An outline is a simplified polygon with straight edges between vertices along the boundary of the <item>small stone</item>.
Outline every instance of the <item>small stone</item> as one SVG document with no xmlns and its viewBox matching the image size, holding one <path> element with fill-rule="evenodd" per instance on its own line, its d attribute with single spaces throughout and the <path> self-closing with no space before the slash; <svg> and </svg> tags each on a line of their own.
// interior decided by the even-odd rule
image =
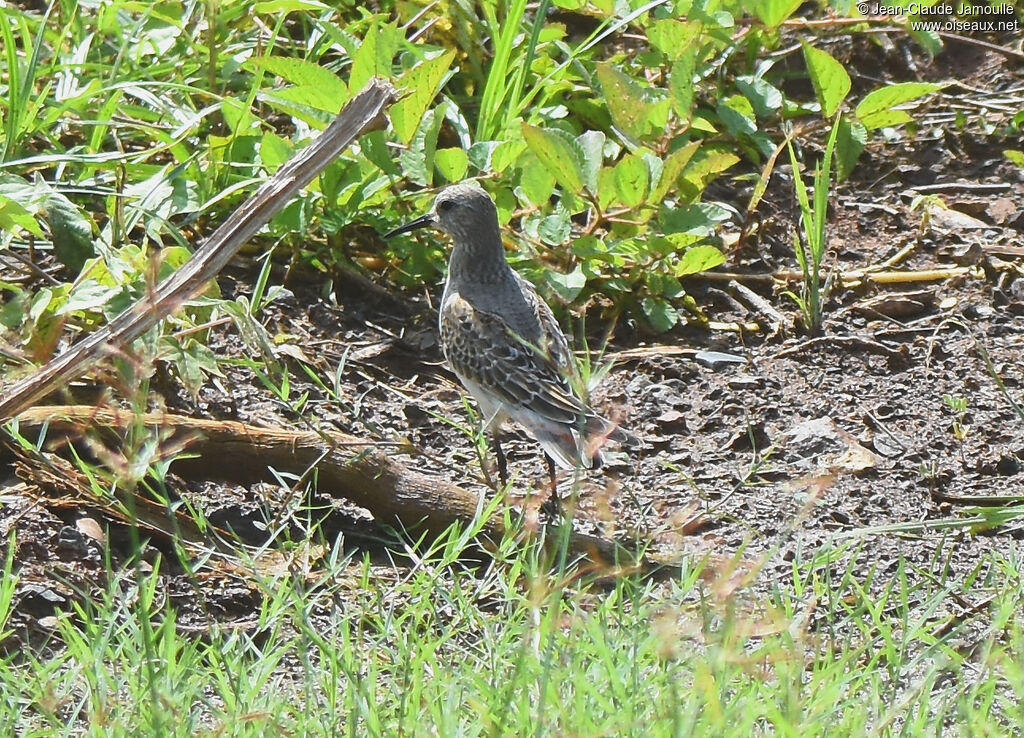
<svg viewBox="0 0 1024 738">
<path fill-rule="evenodd" d="M 1015 455 L 1009 454 L 1002 454 L 996 463 L 996 470 L 999 475 L 1006 476 L 1013 476 L 1020 472 L 1020 461 Z"/>
<path fill-rule="evenodd" d="M 744 374 L 729 379 L 727 383 L 728 387 L 733 390 L 752 390 L 762 386 L 762 381 L 760 378 Z"/>
<path fill-rule="evenodd" d="M 686 427 L 685 418 L 684 414 L 675 409 L 669 409 L 657 417 L 657 422 L 662 428 L 670 430 L 681 430 L 685 431 Z"/>
<path fill-rule="evenodd" d="M 105 543 L 105 536 L 103 530 L 97 521 L 93 518 L 87 516 L 78 519 L 75 523 L 75 527 L 80 533 L 101 545 Z"/>
</svg>

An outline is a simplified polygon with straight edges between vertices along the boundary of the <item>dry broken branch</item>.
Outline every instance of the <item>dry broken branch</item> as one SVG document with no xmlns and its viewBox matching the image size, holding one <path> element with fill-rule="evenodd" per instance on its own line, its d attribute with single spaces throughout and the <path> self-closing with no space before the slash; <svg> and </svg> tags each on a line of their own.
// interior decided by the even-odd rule
<svg viewBox="0 0 1024 738">
<path fill-rule="evenodd" d="M 287 162 L 223 223 L 186 263 L 154 291 L 119 315 L 106 326 L 83 339 L 29 376 L 0 392 L 0 422 L 10 419 L 48 394 L 74 380 L 105 355 L 127 345 L 200 291 L 205 284 L 222 270 L 239 249 L 304 187 L 311 181 L 359 136 L 386 125 L 385 112 L 395 98 L 394 88 L 386 81 L 372 80 L 364 90 L 350 100 L 331 124 L 318 138 Z"/>
<path fill-rule="evenodd" d="M 92 431 L 122 439 L 129 427 L 139 424 L 157 430 L 167 443 L 180 442 L 191 457 L 175 460 L 172 470 L 188 478 L 213 479 L 248 485 L 257 481 L 278 482 L 270 470 L 302 477 L 315 465 L 319 492 L 344 498 L 368 510 L 378 522 L 408 529 L 441 532 L 456 522 L 471 521 L 482 507 L 479 495 L 438 476 L 417 471 L 370 442 L 346 434 L 257 427 L 233 421 L 196 419 L 172 414 L 148 413 L 138 417 L 127 411 L 89 406 L 41 406 L 25 411 L 15 419 L 19 433 L 31 436 L 46 426 L 49 440 L 58 438 L 74 440 Z M 569 544 L 570 553 L 597 561 L 645 564 L 614 541 L 573 531 Z M 500 512 L 488 518 L 482 530 L 496 539 L 508 533 L 504 516 Z"/>
</svg>

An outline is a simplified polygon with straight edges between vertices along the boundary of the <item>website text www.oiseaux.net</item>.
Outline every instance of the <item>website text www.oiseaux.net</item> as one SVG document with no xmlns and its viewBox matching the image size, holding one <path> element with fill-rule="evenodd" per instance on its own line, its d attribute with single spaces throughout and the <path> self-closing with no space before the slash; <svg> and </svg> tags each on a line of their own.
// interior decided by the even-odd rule
<svg viewBox="0 0 1024 738">
<path fill-rule="evenodd" d="M 887 5 L 874 2 L 858 2 L 858 11 L 864 16 L 888 16 L 894 19 L 905 17 L 910 18 L 909 25 L 912 30 L 957 33 L 1001 32 L 1008 31 L 1017 32 L 1021 30 L 1021 25 L 1014 13 L 1013 6 L 1009 3 L 991 6 L 963 6 L 958 17 L 953 17 L 955 10 L 954 6 L 944 3 L 928 6 L 921 3 L 911 3 L 907 6 Z"/>
</svg>

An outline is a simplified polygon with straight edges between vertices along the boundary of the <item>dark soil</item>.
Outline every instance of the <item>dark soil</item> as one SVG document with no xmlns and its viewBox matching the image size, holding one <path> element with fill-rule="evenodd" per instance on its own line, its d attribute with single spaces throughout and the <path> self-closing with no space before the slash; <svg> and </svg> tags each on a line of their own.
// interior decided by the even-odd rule
<svg viewBox="0 0 1024 738">
<path fill-rule="evenodd" d="M 881 80 L 957 80 L 919 114 L 916 135 L 875 136 L 851 179 L 837 186 L 831 214 L 829 265 L 845 271 L 876 267 L 913 273 L 968 266 L 958 277 L 884 283 L 869 278 L 832 290 L 822 336 L 810 337 L 796 328 L 793 304 L 766 275 L 796 266 L 790 250 L 795 215 L 790 172 L 780 165 L 759 210 L 760 228 L 719 270 L 754 276 L 739 281 L 788 317 L 782 326 L 727 279 L 695 277 L 685 286 L 716 323 L 759 323 L 761 330 L 711 330 L 694 325 L 659 337 L 630 331 L 623 320 L 605 357 L 619 359 L 594 398 L 599 407 L 643 438 L 642 449 L 584 477 L 577 523 L 613 535 L 651 540 L 660 557 L 739 555 L 765 588 L 792 577 L 793 561 L 809 557 L 830 541 L 856 543 L 831 563 L 839 570 L 856 556 L 885 574 L 905 558 L 925 576 L 966 577 L 989 550 L 1001 550 L 1022 533 L 1019 522 L 946 537 L 928 526 L 967 515 L 979 497 L 1024 494 L 1024 418 L 1014 403 L 1024 404 L 1024 278 L 1024 172 L 1001 156 L 1003 148 L 1020 148 L 1019 141 L 999 137 L 1009 99 L 1022 109 L 1024 64 L 993 51 L 953 42 L 932 62 L 903 46 L 890 50 L 859 37 L 843 51 L 849 69 L 872 70 L 855 83 L 870 89 Z M 334 427 L 368 439 L 404 442 L 412 464 L 444 472 L 462 486 L 485 490 L 472 438 L 455 426 L 472 427 L 460 390 L 437 348 L 434 309 L 423 296 L 394 294 L 361 278 L 338 278 L 334 295 L 323 297 L 318 283 L 295 276 L 265 314 L 268 334 L 284 336 L 293 398 L 309 392 L 301 417 L 272 394 L 243 363 L 250 353 L 230 325 L 213 330 L 210 345 L 225 361 L 227 377 L 208 382 L 194 400 L 171 377 L 154 378 L 168 408 L 181 413 L 267 425 Z M 106 548 L 117 565 L 133 548 L 131 532 L 87 510 L 44 503 L 18 480 L 12 463 L 5 462 L 0 512 L 0 535 L 17 531 L 16 568 L 21 574 L 8 648 L 49 632 L 54 613 L 104 587 Z M 230 487 L 172 477 L 173 492 L 202 507 L 213 522 L 256 544 L 289 502 L 279 489 Z M 215 572 L 198 582 L 176 572 L 173 550 L 155 537 L 150 548 L 167 554 L 167 593 L 180 610 L 183 626 L 200 628 L 211 619 L 246 622 L 260 595 L 237 578 Z M 387 536 L 362 512 L 322 494 L 309 501 L 332 512 L 324 529 L 329 537 L 343 530 L 350 544 L 377 554 Z M 543 491 L 547 474 L 538 447 L 516 428 L 505 443 L 517 495 Z M 301 362 L 330 378 L 341 364 L 339 402 L 307 380 Z M 254 272 L 241 267 L 221 278 L 224 294 L 249 294 Z M 733 353 L 743 363 L 708 366 L 683 348 Z M 912 208 L 915 194 L 937 194 L 950 210 Z M 749 195 L 721 186 L 716 193 L 743 212 Z M 303 526 L 293 522 L 278 537 L 302 538 Z M 945 396 L 967 400 L 962 415 L 951 410 Z M 956 128 L 953 111 L 966 111 L 967 125 Z M 996 132 L 979 134 L 982 120 Z"/>
</svg>

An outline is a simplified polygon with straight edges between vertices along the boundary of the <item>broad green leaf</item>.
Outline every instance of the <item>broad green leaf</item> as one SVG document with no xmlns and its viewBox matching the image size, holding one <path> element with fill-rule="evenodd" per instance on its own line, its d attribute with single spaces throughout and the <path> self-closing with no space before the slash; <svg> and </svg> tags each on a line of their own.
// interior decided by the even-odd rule
<svg viewBox="0 0 1024 738">
<path fill-rule="evenodd" d="M 598 173 L 598 203 L 601 209 L 605 210 L 618 199 L 617 186 L 615 179 L 615 169 L 612 167 L 602 167 Z"/>
<path fill-rule="evenodd" d="M 672 19 L 654 20 L 648 28 L 647 36 L 651 45 L 663 54 L 671 61 L 675 61 L 692 50 L 695 42 L 702 29 L 702 25 L 695 22 L 688 22 Z"/>
<path fill-rule="evenodd" d="M 504 171 L 515 162 L 527 147 L 524 141 L 516 139 L 511 139 L 502 142 L 495 148 L 492 154 L 490 168 L 494 173 L 499 173 Z"/>
<path fill-rule="evenodd" d="M 722 10 L 717 7 L 721 5 L 734 5 L 734 3 L 722 3 L 717 0 L 710 2 L 706 0 L 700 0 L 691 4 L 676 3 L 676 7 L 680 8 L 689 6 L 688 16 L 692 20 L 699 21 L 710 29 L 719 30 L 733 29 L 736 25 L 734 15 L 728 10 Z M 740 8 L 736 7 L 738 13 Z"/>
<path fill-rule="evenodd" d="M 273 173 L 293 155 L 294 149 L 289 142 L 273 133 L 268 131 L 262 135 L 259 147 L 260 159 L 264 167 L 268 172 Z"/>
<path fill-rule="evenodd" d="M 654 330 L 658 332 L 663 332 L 667 331 L 677 324 L 679 317 L 677 312 L 668 301 L 660 298 L 644 297 L 641 302 L 641 307 L 645 316 Z"/>
<path fill-rule="evenodd" d="M 130 218 L 139 218 L 155 233 L 160 226 L 157 221 L 171 218 L 184 213 L 195 212 L 203 206 L 197 183 L 174 169 L 162 169 L 157 171 L 149 178 L 132 184 L 125 188 L 126 202 L 125 208 Z"/>
<path fill-rule="evenodd" d="M 331 115 L 336 114 L 344 101 L 339 102 L 338 98 L 323 87 L 310 85 L 298 85 L 265 92 L 260 95 L 260 99 L 274 105 L 285 112 L 294 115 L 318 128 L 322 128 L 329 117 L 317 111 L 322 111 Z"/>
<path fill-rule="evenodd" d="M 851 80 L 843 65 L 828 53 L 802 42 L 803 52 L 813 86 L 824 116 L 829 117 L 833 116 L 851 89 Z"/>
<path fill-rule="evenodd" d="M 517 193 L 522 195 L 526 201 L 535 205 L 540 205 L 546 203 L 553 193 L 556 181 L 554 176 L 545 164 L 540 161 L 531 151 L 523 160 Z"/>
<path fill-rule="evenodd" d="M 776 114 L 783 106 L 783 97 L 781 91 L 761 77 L 744 76 L 737 78 L 736 85 L 752 105 L 757 116 L 763 118 Z"/>
<path fill-rule="evenodd" d="M 572 246 L 572 252 L 581 258 L 584 262 L 592 259 L 601 257 L 607 254 L 609 250 L 607 245 L 603 240 L 592 234 L 587 234 L 574 239 Z"/>
<path fill-rule="evenodd" d="M 353 59 L 348 85 L 351 90 L 360 91 L 373 76 L 388 77 L 392 71 L 392 60 L 398 50 L 403 35 L 393 24 L 380 24 L 374 23 L 366 31 L 360 46 Z"/>
<path fill-rule="evenodd" d="M 465 177 L 468 166 L 468 156 L 466 151 L 461 148 L 444 148 L 436 151 L 435 158 L 435 165 L 448 182 L 457 182 Z"/>
<path fill-rule="evenodd" d="M 207 346 L 193 339 L 178 340 L 171 336 L 163 336 L 159 343 L 161 357 L 171 362 L 181 381 L 192 397 L 196 399 L 209 373 L 224 377 L 218 365 L 216 354 Z"/>
<path fill-rule="evenodd" d="M 523 122 L 522 127 L 523 137 L 530 149 L 541 163 L 547 168 L 558 184 L 571 193 L 579 193 L 583 186 L 583 174 L 579 154 L 572 140 L 564 133 L 556 129 L 543 129 Z"/>
<path fill-rule="evenodd" d="M 272 339 L 264 325 L 254 318 L 254 314 L 248 301 L 244 295 L 235 300 L 226 300 L 218 307 L 232 318 L 239 337 L 252 355 L 261 357 L 270 364 L 276 364 L 275 352 Z"/>
<path fill-rule="evenodd" d="M 716 111 L 729 132 L 736 137 L 745 136 L 751 136 L 758 131 L 752 106 L 748 98 L 738 95 L 734 95 L 718 104 Z"/>
<path fill-rule="evenodd" d="M 852 171 L 866 144 L 867 134 L 865 127 L 858 120 L 853 120 L 849 117 L 845 117 L 840 121 L 836 143 L 837 170 L 839 179 L 845 179 Z"/>
<path fill-rule="evenodd" d="M 688 120 L 692 113 L 694 93 L 695 92 L 694 81 L 696 67 L 697 49 L 690 47 L 676 59 L 671 68 L 669 76 L 669 90 L 673 108 L 678 116 L 683 120 Z"/>
<path fill-rule="evenodd" d="M 641 157 L 647 166 L 649 175 L 649 184 L 653 184 L 659 182 L 663 166 L 662 160 L 654 153 L 647 149 L 643 149 L 635 153 Z"/>
<path fill-rule="evenodd" d="M 526 146 L 522 140 L 516 139 L 502 141 L 481 141 L 473 143 L 469 148 L 468 157 L 470 165 L 482 172 L 495 173 L 502 172 L 515 162 Z"/>
<path fill-rule="evenodd" d="M 388 138 L 385 131 L 377 130 L 363 135 L 360 139 L 360 150 L 367 160 L 383 173 L 390 177 L 401 177 L 401 171 L 397 165 L 393 154 L 388 145 Z"/>
<path fill-rule="evenodd" d="M 627 154 L 614 168 L 616 189 L 620 201 L 627 207 L 636 207 L 644 202 L 648 192 L 649 182 L 649 170 L 646 162 L 639 156 L 632 154 Z"/>
<path fill-rule="evenodd" d="M 757 150 L 766 158 L 772 156 L 776 149 L 775 143 L 765 130 L 757 130 L 750 138 Z"/>
<path fill-rule="evenodd" d="M 698 155 L 693 158 L 683 173 L 682 180 L 690 186 L 689 194 L 693 197 L 698 196 L 715 176 L 729 168 L 741 160 L 734 153 L 720 149 L 706 149 L 700 151 Z"/>
<path fill-rule="evenodd" d="M 1024 151 L 1008 149 L 1003 151 L 1004 156 L 1011 162 L 1024 169 Z"/>
<path fill-rule="evenodd" d="M 644 282 L 650 294 L 667 298 L 674 298 L 684 292 L 682 285 L 675 276 L 655 271 L 648 271 L 644 277 Z"/>
<path fill-rule="evenodd" d="M 692 247 L 685 251 L 673 268 L 673 273 L 678 277 L 702 272 L 718 266 L 725 262 L 725 257 L 718 249 L 713 246 L 705 244 Z"/>
<path fill-rule="evenodd" d="M 658 90 L 652 93 L 652 100 L 647 110 L 646 118 L 650 133 L 655 138 L 664 135 L 668 123 L 669 115 L 672 109 L 672 101 L 668 95 L 663 90 Z"/>
<path fill-rule="evenodd" d="M 699 131 L 711 134 L 717 134 L 718 130 L 711 120 L 700 114 L 695 114 L 690 121 L 690 128 L 695 131 Z"/>
<path fill-rule="evenodd" d="M 704 237 L 698 234 L 680 233 L 665 234 L 667 235 L 649 238 L 647 242 L 651 249 L 661 257 L 681 254 L 704 241 Z"/>
<path fill-rule="evenodd" d="M 69 293 L 66 302 L 56 311 L 56 315 L 69 315 L 76 312 L 97 311 L 108 303 L 112 296 L 121 291 L 122 286 L 109 286 L 101 284 L 91 279 L 87 279 L 75 284 Z"/>
<path fill-rule="evenodd" d="M 883 87 L 869 93 L 856 107 L 855 114 L 866 129 L 871 130 L 913 120 L 905 111 L 892 109 L 897 106 L 909 102 L 940 89 L 942 85 L 926 83 L 902 83 Z"/>
<path fill-rule="evenodd" d="M 586 283 L 586 277 L 580 265 L 577 265 L 574 270 L 566 274 L 555 272 L 548 272 L 547 279 L 554 290 L 565 302 L 572 302 L 579 295 Z"/>
<path fill-rule="evenodd" d="M 68 198 L 56 191 L 49 191 L 43 201 L 43 210 L 51 235 L 55 255 L 66 266 L 74 272 L 79 272 L 87 259 L 95 257 L 95 248 L 93 240 L 93 222 L 76 206 Z"/>
<path fill-rule="evenodd" d="M 192 252 L 188 249 L 180 245 L 171 245 L 160 250 L 160 277 L 165 278 L 185 264 L 192 256 Z M 202 294 L 207 295 L 213 294 L 211 289 L 205 289 Z M 216 281 L 210 281 L 209 286 L 215 288 L 216 286 Z"/>
<path fill-rule="evenodd" d="M 666 124 L 671 102 L 668 98 L 656 91 L 644 88 L 609 62 L 597 63 L 597 77 L 614 124 L 625 134 L 636 141 L 653 133 L 663 131 Z"/>
<path fill-rule="evenodd" d="M 455 55 L 455 51 L 450 51 L 423 62 L 406 72 L 400 79 L 397 85 L 405 96 L 392 106 L 389 113 L 393 129 L 402 143 L 409 144 L 416 132 L 425 113 L 438 91 Z"/>
<path fill-rule="evenodd" d="M 718 204 L 707 202 L 697 202 L 674 208 L 667 207 L 660 210 L 658 214 L 658 222 L 663 232 L 667 234 L 670 238 L 676 234 L 692 234 L 704 237 L 710 237 L 718 225 L 731 217 L 731 212 Z"/>
<path fill-rule="evenodd" d="M 750 3 L 751 8 L 762 22 L 770 28 L 776 28 L 793 14 L 801 4 L 802 0 L 760 0 Z"/>
<path fill-rule="evenodd" d="M 358 168 L 353 162 L 340 158 L 330 163 L 318 177 L 319 189 L 328 202 L 338 204 L 339 196 L 344 192 L 350 189 L 353 184 L 361 180 L 358 172 Z M 325 215 L 325 229 L 329 232 L 334 232 L 338 229 L 332 224 L 328 222 L 332 214 L 330 208 Z M 401 170 L 397 171 L 397 176 L 401 177 Z"/>
<path fill-rule="evenodd" d="M 913 122 L 914 118 L 908 111 L 901 109 L 887 109 L 870 115 L 865 118 L 857 118 L 866 130 L 872 130 L 889 127 L 897 126 Z"/>
<path fill-rule="evenodd" d="M 568 238 L 571 232 L 571 224 L 568 213 L 560 209 L 559 211 L 545 217 L 540 222 L 537 227 L 537 231 L 538 235 L 544 243 L 553 246 L 557 246 L 565 242 Z"/>
<path fill-rule="evenodd" d="M 234 135 L 256 133 L 261 125 L 259 119 L 251 113 L 243 101 L 230 97 L 226 97 L 220 101 L 221 111 L 226 123 Z"/>
<path fill-rule="evenodd" d="M 912 39 L 928 52 L 932 56 L 937 56 L 943 47 L 942 41 L 938 31 L 925 27 L 924 24 L 914 22 L 912 17 L 909 22 L 903 25 Z"/>
<path fill-rule="evenodd" d="M 0 194 L 0 229 L 12 232 L 23 229 L 39 238 L 44 238 L 44 234 L 35 218 L 23 205 L 7 196 Z"/>
<path fill-rule="evenodd" d="M 575 139 L 574 143 L 580 162 L 583 182 L 587 190 L 592 194 L 598 194 L 598 173 L 603 162 L 603 152 L 606 139 L 605 134 L 600 131 L 586 131 Z"/>
<path fill-rule="evenodd" d="M 333 99 L 333 107 L 321 107 L 320 109 L 336 113 L 350 96 L 349 90 L 345 83 L 331 71 L 312 62 L 296 58 L 272 56 L 250 58 L 245 66 L 262 68 L 296 86 L 314 88 L 321 92 L 321 99 Z"/>
<path fill-rule="evenodd" d="M 9 290 L 14 294 L 4 293 L 4 300 L 0 302 L 0 325 L 10 330 L 15 330 L 25 322 L 29 303 L 30 294 L 19 287 L 4 281 L 0 281 L 0 289 Z"/>
<path fill-rule="evenodd" d="M 493 157 L 494 151 L 501 145 L 499 141 L 479 141 L 472 143 L 468 151 L 468 161 L 474 168 L 480 171 L 487 171 L 491 169 L 491 164 Z"/>
<path fill-rule="evenodd" d="M 269 227 L 279 233 L 304 233 L 308 230 L 311 217 L 308 198 L 298 197 L 293 199 L 271 218 Z M 325 218 L 325 228 L 329 227 Z"/>
<path fill-rule="evenodd" d="M 417 128 L 409 145 L 400 155 L 400 159 L 404 175 L 413 182 L 422 186 L 428 186 L 432 185 L 435 153 L 438 135 L 443 119 L 443 114 L 436 108 L 425 112 Z"/>
<path fill-rule="evenodd" d="M 897 126 L 913 122 L 914 118 L 909 112 L 899 109 L 890 109 L 873 114 L 865 119 L 858 119 L 864 128 L 870 130 Z"/>
<path fill-rule="evenodd" d="M 502 187 L 492 192 L 497 209 L 499 223 L 504 224 L 509 223 L 515 212 L 520 208 L 515 193 L 507 187 Z"/>
<path fill-rule="evenodd" d="M 51 288 L 45 287 L 39 289 L 36 295 L 32 300 L 29 310 L 29 317 L 34 322 L 38 322 L 40 318 L 49 308 L 55 297 L 54 292 Z"/>
<path fill-rule="evenodd" d="M 696 140 L 673 152 L 664 160 L 660 176 L 657 183 L 652 189 L 650 201 L 655 204 L 660 204 L 665 198 L 670 188 L 674 187 L 679 177 L 690 161 L 700 146 L 700 141 Z"/>
</svg>

